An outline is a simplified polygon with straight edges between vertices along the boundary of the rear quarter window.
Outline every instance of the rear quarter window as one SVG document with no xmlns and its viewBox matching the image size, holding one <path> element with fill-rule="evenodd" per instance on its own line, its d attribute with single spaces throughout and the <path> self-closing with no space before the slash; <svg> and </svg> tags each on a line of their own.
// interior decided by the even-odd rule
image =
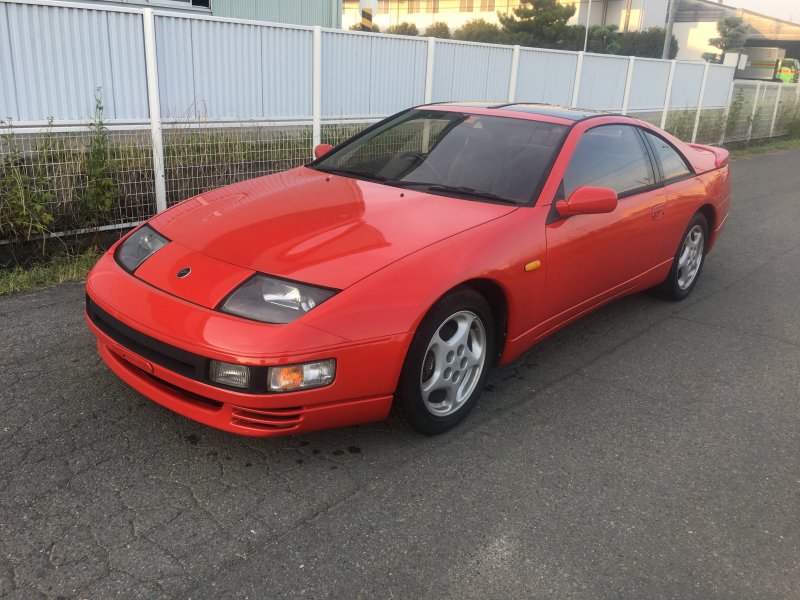
<svg viewBox="0 0 800 600">
<path fill-rule="evenodd" d="M 662 138 L 647 131 L 644 131 L 645 135 L 653 148 L 660 163 L 663 173 L 663 179 L 667 181 L 685 177 L 692 173 L 682 155 L 670 144 Z"/>
</svg>

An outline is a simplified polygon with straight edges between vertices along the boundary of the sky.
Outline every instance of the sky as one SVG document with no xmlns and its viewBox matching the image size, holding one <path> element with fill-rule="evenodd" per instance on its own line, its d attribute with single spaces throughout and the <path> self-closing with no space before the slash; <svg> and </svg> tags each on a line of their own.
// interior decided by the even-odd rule
<svg viewBox="0 0 800 600">
<path fill-rule="evenodd" d="M 746 9 L 763 14 L 800 24 L 800 2 L 797 0 L 723 0 L 723 3 L 729 6 Z"/>
</svg>

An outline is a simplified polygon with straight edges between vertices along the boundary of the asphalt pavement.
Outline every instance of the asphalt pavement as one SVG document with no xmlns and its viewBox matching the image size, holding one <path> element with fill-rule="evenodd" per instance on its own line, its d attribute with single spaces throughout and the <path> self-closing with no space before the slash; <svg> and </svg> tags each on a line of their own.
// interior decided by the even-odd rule
<svg viewBox="0 0 800 600">
<path fill-rule="evenodd" d="M 103 365 L 82 318 L 83 288 L 79 283 L 0 298 L 0 596 L 4 598 L 588 598 L 799 598 L 800 590 L 800 150 L 744 158 L 733 162 L 733 207 L 727 227 L 689 300 L 675 305 L 641 294 L 618 301 L 561 331 L 491 377 L 489 389 L 465 423 L 445 435 L 426 439 L 390 422 L 274 440 L 252 440 L 219 432 L 170 413 L 128 388 Z"/>
</svg>

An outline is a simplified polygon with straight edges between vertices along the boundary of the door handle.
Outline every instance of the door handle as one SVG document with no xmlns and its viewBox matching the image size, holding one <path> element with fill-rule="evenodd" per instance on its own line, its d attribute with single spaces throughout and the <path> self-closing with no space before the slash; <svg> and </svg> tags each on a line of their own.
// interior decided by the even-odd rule
<svg viewBox="0 0 800 600">
<path fill-rule="evenodd" d="M 652 219 L 659 219 L 664 216 L 666 205 L 665 203 L 660 203 L 652 206 Z"/>
</svg>

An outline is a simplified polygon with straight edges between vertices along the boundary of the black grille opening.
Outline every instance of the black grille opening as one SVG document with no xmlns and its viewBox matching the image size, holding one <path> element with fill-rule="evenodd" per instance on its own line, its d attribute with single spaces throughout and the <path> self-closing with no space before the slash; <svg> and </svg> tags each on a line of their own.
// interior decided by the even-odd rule
<svg viewBox="0 0 800 600">
<path fill-rule="evenodd" d="M 150 337 L 128 326 L 101 309 L 87 294 L 86 299 L 86 312 L 92 323 L 106 335 L 125 348 L 153 363 L 181 375 L 215 387 L 245 393 L 266 394 L 267 367 L 251 367 L 251 389 L 243 389 L 222 385 L 210 380 L 208 376 L 210 359 L 175 347 Z"/>
<path fill-rule="evenodd" d="M 201 357 L 174 347 L 149 337 L 124 324 L 101 309 L 87 296 L 86 309 L 90 319 L 100 330 L 122 346 L 150 361 L 179 374 L 195 379 L 203 378 L 206 360 Z"/>
</svg>

